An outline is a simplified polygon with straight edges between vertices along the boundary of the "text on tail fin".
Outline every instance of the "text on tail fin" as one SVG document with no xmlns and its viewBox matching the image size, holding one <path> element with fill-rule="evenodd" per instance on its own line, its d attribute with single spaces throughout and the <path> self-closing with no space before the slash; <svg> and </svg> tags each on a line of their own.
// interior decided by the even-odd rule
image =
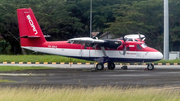
<svg viewBox="0 0 180 101">
<path fill-rule="evenodd" d="M 38 32 L 35 26 L 33 21 L 32 20 L 30 15 L 27 15 L 27 20 L 28 18 L 29 23 L 33 29 L 33 32 L 36 32 L 33 34 L 37 35 L 38 33 Z"/>
</svg>

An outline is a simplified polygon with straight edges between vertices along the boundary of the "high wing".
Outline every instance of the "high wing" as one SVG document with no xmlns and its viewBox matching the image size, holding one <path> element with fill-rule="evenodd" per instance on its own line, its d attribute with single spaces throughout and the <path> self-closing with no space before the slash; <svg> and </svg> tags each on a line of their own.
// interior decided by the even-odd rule
<svg viewBox="0 0 180 101">
<path fill-rule="evenodd" d="M 68 40 L 68 43 L 75 44 L 84 44 L 89 43 L 102 44 L 106 42 L 104 40 L 100 40 L 94 39 L 87 37 L 84 37 L 80 38 L 73 38 Z"/>
<path fill-rule="evenodd" d="M 83 37 L 81 38 L 73 38 L 68 40 L 68 43 L 75 44 L 81 44 L 81 45 L 85 44 L 85 46 L 91 47 L 96 46 L 100 47 L 104 47 L 116 49 L 123 44 L 122 43 L 120 40 L 114 39 L 100 40 L 94 39 L 87 37 Z"/>
</svg>

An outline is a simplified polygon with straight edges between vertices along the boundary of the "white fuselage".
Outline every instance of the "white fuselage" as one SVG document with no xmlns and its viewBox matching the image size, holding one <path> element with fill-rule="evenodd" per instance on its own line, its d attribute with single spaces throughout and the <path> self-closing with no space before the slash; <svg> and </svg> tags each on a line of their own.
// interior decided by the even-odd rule
<svg viewBox="0 0 180 101">
<path fill-rule="evenodd" d="M 104 56 L 102 50 L 98 50 L 80 49 L 74 49 L 58 48 L 53 48 L 37 47 L 21 47 L 23 48 L 37 52 L 40 52 L 45 53 L 58 55 L 70 57 L 86 59 L 87 60 L 94 60 L 96 58 L 102 57 Z M 163 57 L 162 53 L 158 52 L 150 52 L 134 51 L 126 51 L 126 53 L 127 54 L 123 55 L 123 51 L 115 50 L 107 50 L 105 51 L 107 55 L 110 59 L 111 59 L 116 62 L 120 62 L 124 60 L 128 62 L 130 62 L 134 60 L 134 62 L 141 62 L 156 61 L 162 59 Z"/>
</svg>

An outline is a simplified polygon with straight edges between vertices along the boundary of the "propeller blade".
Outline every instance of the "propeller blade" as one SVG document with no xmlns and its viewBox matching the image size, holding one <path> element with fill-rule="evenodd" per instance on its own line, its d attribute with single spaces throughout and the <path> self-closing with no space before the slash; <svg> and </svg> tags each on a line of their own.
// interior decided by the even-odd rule
<svg viewBox="0 0 180 101">
<path fill-rule="evenodd" d="M 126 53 L 126 46 L 124 46 L 123 53 L 124 56 Z"/>
<path fill-rule="evenodd" d="M 142 39 L 140 33 L 138 33 L 140 41 L 142 41 Z"/>
<path fill-rule="evenodd" d="M 126 41 L 125 37 L 124 36 L 122 37 L 124 42 Z"/>
<path fill-rule="evenodd" d="M 125 46 L 126 40 L 124 36 L 122 37 L 124 42 L 123 45 L 123 55 L 127 54 L 126 53 L 126 44 Z"/>
</svg>

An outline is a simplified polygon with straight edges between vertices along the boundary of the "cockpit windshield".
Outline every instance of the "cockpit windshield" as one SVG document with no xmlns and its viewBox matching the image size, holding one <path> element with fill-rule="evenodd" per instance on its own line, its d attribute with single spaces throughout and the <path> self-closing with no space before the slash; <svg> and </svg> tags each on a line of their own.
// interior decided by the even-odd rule
<svg viewBox="0 0 180 101">
<path fill-rule="evenodd" d="M 138 40 L 131 38 L 126 38 L 126 41 L 136 41 L 137 43 Z"/>
<path fill-rule="evenodd" d="M 127 38 L 126 41 L 133 41 L 133 39 L 131 38 Z"/>
<path fill-rule="evenodd" d="M 148 46 L 144 43 L 140 45 L 144 48 Z"/>
</svg>

